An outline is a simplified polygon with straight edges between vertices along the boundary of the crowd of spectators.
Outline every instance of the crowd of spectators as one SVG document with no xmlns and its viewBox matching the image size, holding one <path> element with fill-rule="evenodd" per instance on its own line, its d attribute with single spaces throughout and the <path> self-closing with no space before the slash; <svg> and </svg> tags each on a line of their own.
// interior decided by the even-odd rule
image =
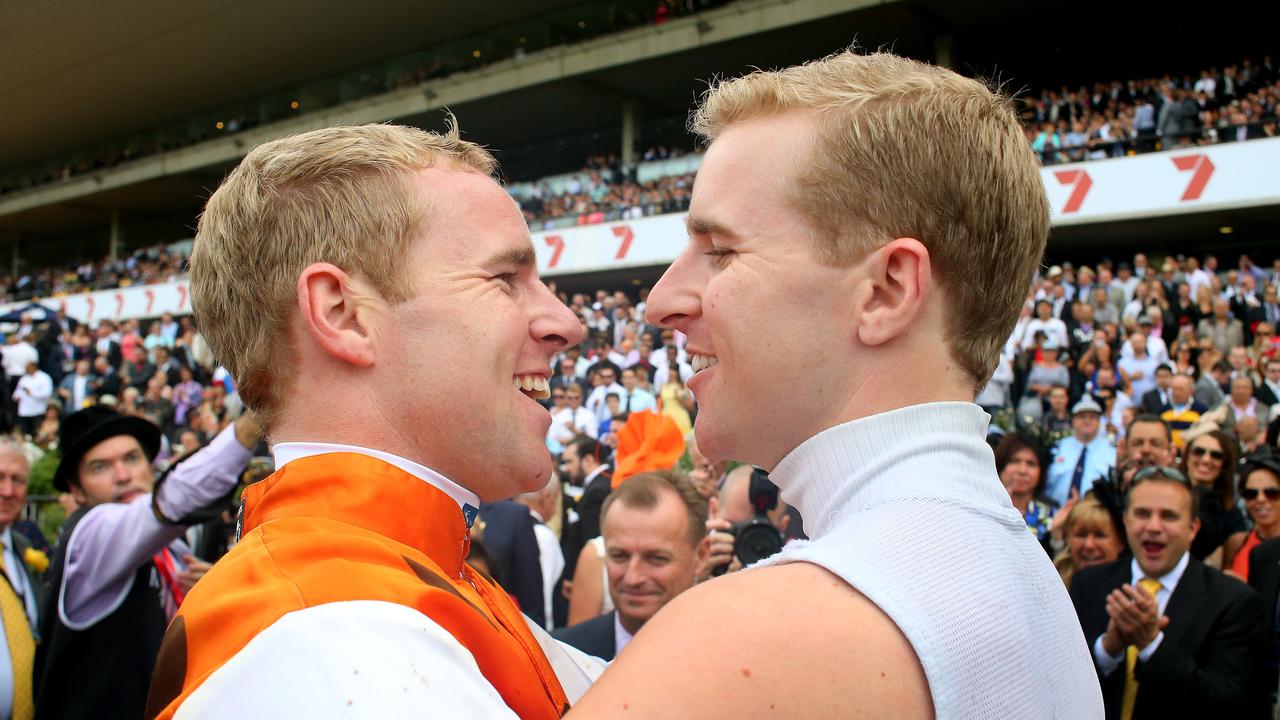
<svg viewBox="0 0 1280 720">
<path fill-rule="evenodd" d="M 1018 100 L 1028 139 L 1045 164 L 1108 158 L 1182 146 L 1235 142 L 1277 136 L 1276 107 L 1280 92 L 1280 75 L 1269 54 L 1256 64 L 1248 59 L 1225 67 L 1204 69 L 1196 76 L 1171 76 L 1124 81 L 1099 82 L 1072 90 L 1067 87 L 1025 94 Z"/>
<path fill-rule="evenodd" d="M 0 302 L 14 302 L 38 298 L 58 297 L 80 292 L 120 288 L 136 285 L 170 282 L 186 273 L 186 256 L 170 251 L 164 244 L 138 249 L 123 259 L 77 260 L 58 267 L 44 267 L 28 272 L 0 277 L 0 287 L 4 287 L 4 295 Z"/>
<path fill-rule="evenodd" d="M 580 171 L 567 179 L 560 193 L 545 182 L 537 183 L 526 197 L 517 198 L 522 211 L 532 230 L 562 226 L 566 218 L 572 219 L 573 224 L 584 225 L 621 220 L 632 220 L 654 215 L 681 212 L 688 208 L 694 177 L 692 172 L 664 176 L 643 182 L 637 182 L 635 166 L 624 168 L 616 154 L 592 156 Z M 659 146 L 647 149 L 642 156 L 645 161 L 664 160 L 684 156 L 684 149 Z"/>
<path fill-rule="evenodd" d="M 994 375 L 975 401 L 993 416 L 991 429 L 996 468 L 1013 504 L 1058 567 L 1073 595 L 1105 684 L 1111 644 L 1118 641 L 1097 628 L 1088 597 L 1097 569 L 1123 563 L 1148 536 L 1133 531 L 1133 488 L 1158 472 L 1185 479 L 1199 533 L 1159 535 L 1161 552 L 1185 539 L 1187 555 L 1222 576 L 1259 583 L 1258 558 L 1280 540 L 1280 343 L 1274 332 L 1280 320 L 1280 259 L 1263 268 L 1244 255 L 1229 269 L 1212 256 L 1151 258 L 1140 253 L 1127 260 L 1049 266 L 1035 282 Z M 761 517 L 749 499 L 758 484 L 749 467 L 711 462 L 699 453 L 692 429 L 698 406 L 685 384 L 693 372 L 680 334 L 646 322 L 646 289 L 557 295 L 579 317 L 586 341 L 555 357 L 545 403 L 553 417 L 545 439 L 558 471 L 542 491 L 481 506 L 470 559 L 495 577 L 534 621 L 586 652 L 612 658 L 666 602 L 700 581 L 744 566 L 735 537 L 743 523 L 758 515 L 782 538 L 803 537 L 803 519 L 779 500 Z M 68 413 L 103 404 L 157 425 L 163 434 L 160 467 L 206 443 L 239 416 L 234 384 L 215 363 L 190 317 L 82 325 L 59 315 L 46 324 L 25 325 L 10 333 L 1 351 L 12 393 L 2 423 L 36 447 L 56 450 L 60 422 Z M 624 437 L 636 418 L 659 418 L 681 440 L 668 455 L 645 440 L 646 464 L 638 468 Z M 1217 691 L 1265 694 L 1261 684 L 1224 680 Z M 669 558 L 661 565 L 635 559 L 645 552 Z M 1250 661 L 1266 666 L 1262 649 Z"/>
<path fill-rule="evenodd" d="M 15 431 L 42 450 L 56 450 L 62 419 L 79 410 L 96 405 L 106 405 L 127 416 L 144 418 L 162 430 L 163 442 L 157 459 L 161 463 L 201 447 L 239 415 L 240 407 L 230 376 L 218 367 L 189 315 L 176 318 L 169 314 L 150 320 L 101 321 L 91 327 L 58 313 L 47 322 L 34 324 L 25 316 L 0 347 L 9 390 L 1 404 L 0 427 L 6 432 Z"/>
</svg>

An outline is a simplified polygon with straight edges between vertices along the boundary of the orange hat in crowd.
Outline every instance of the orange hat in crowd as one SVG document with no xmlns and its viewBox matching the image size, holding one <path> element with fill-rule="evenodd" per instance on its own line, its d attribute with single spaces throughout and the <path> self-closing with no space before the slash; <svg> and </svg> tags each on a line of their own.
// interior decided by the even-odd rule
<svg viewBox="0 0 1280 720">
<path fill-rule="evenodd" d="M 676 464 L 685 451 L 684 438 L 678 426 L 670 417 L 649 411 L 631 413 L 626 422 L 618 433 L 618 444 L 616 450 L 616 465 L 612 478 L 612 487 L 616 488 L 629 477 L 648 471 L 670 468 Z"/>
</svg>

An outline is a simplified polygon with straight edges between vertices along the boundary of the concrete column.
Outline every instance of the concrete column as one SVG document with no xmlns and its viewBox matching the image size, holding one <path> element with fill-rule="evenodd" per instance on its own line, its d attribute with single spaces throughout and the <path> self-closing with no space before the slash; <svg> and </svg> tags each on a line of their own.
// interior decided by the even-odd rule
<svg viewBox="0 0 1280 720">
<path fill-rule="evenodd" d="M 111 213 L 108 254 L 109 259 L 113 261 L 118 260 L 119 258 L 122 235 L 119 210 L 112 209 Z"/>
<path fill-rule="evenodd" d="M 638 106 L 635 100 L 629 98 L 622 101 L 621 143 L 622 143 L 621 158 L 624 168 L 636 164 L 636 144 L 639 120 Z"/>
<path fill-rule="evenodd" d="M 942 33 L 935 36 L 934 41 L 934 63 L 939 66 L 953 68 L 954 62 L 954 36 L 948 33 Z"/>
</svg>

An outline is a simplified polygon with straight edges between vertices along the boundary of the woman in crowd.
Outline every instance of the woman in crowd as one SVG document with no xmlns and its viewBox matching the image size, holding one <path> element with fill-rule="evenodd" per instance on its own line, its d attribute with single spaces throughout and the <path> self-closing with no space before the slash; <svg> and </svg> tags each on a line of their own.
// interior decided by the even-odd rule
<svg viewBox="0 0 1280 720">
<path fill-rule="evenodd" d="M 1235 534 L 1229 539 L 1225 547 L 1224 566 L 1241 579 L 1247 581 L 1249 576 L 1249 556 L 1252 550 L 1261 543 L 1280 536 L 1280 481 L 1273 472 L 1266 470 L 1258 471 L 1255 467 L 1244 471 L 1240 491 L 1253 524 L 1252 530 Z"/>
<path fill-rule="evenodd" d="M 1265 361 L 1276 353 L 1275 334 L 1275 327 L 1269 322 L 1259 322 L 1254 329 L 1254 342 L 1248 353 L 1251 365 L 1260 373 L 1265 367 Z"/>
<path fill-rule="evenodd" d="M 1037 496 L 1043 488 L 1045 476 L 1044 469 L 1045 465 L 1038 445 L 1030 438 L 1020 433 L 1011 433 L 1004 436 L 995 449 L 995 458 L 998 474 L 1009 495 L 1013 506 L 1021 513 L 1031 532 L 1051 555 L 1050 534 L 1055 505 Z"/>
<path fill-rule="evenodd" d="M 48 405 L 44 416 L 37 430 L 34 442 L 38 447 L 48 448 L 59 440 L 61 407 L 57 400 L 51 400 Z"/>
<path fill-rule="evenodd" d="M 1194 330 L 1202 317 L 1199 312 L 1195 301 L 1191 296 L 1189 283 L 1183 282 L 1177 284 L 1176 298 L 1170 307 L 1176 323 L 1179 328 L 1188 327 Z"/>
<path fill-rule="evenodd" d="M 1196 363 L 1196 352 L 1190 340 L 1184 339 L 1179 339 L 1175 343 L 1171 353 L 1171 362 L 1175 374 L 1181 374 L 1196 379 L 1200 376 Z"/>
<path fill-rule="evenodd" d="M 1067 544 L 1055 560 L 1055 564 L 1065 584 L 1070 587 L 1075 571 L 1115 561 L 1124 550 L 1123 529 L 1117 525 L 1116 516 L 1091 492 L 1072 506 L 1064 519 L 1062 533 Z"/>
<path fill-rule="evenodd" d="M 694 399 L 681 377 L 677 346 L 670 344 L 666 346 L 667 363 L 665 381 L 659 390 L 659 405 L 661 414 L 671 417 L 683 434 L 687 434 L 693 427 L 691 411 L 694 406 Z"/>
<path fill-rule="evenodd" d="M 1067 368 L 1059 361 L 1059 350 L 1055 348 L 1044 348 L 1041 341 L 1044 336 L 1040 330 L 1035 332 L 1035 347 L 1030 354 L 1031 365 L 1026 378 L 1026 388 L 1020 411 L 1038 420 L 1043 417 L 1045 401 L 1054 386 L 1059 385 L 1066 387 L 1070 385 L 1071 379 Z"/>
<path fill-rule="evenodd" d="M 1214 293 L 1208 286 L 1200 285 L 1196 292 L 1196 310 L 1199 315 L 1200 319 L 1209 318 L 1213 318 L 1213 301 Z"/>
<path fill-rule="evenodd" d="M 1114 356 L 1114 349 L 1102 331 L 1096 331 L 1094 341 L 1081 357 L 1079 363 L 1080 371 L 1085 374 L 1088 382 L 1092 387 L 1097 385 L 1097 373 L 1099 369 L 1109 369 L 1116 373 L 1116 368 Z"/>
<path fill-rule="evenodd" d="M 1200 528 L 1191 546 L 1192 555 L 1214 567 L 1224 567 L 1220 550 L 1228 538 L 1247 529 L 1246 521 L 1237 508 L 1234 497 L 1237 444 L 1231 436 L 1219 430 L 1212 430 L 1195 436 L 1189 443 L 1182 459 L 1181 470 L 1197 489 L 1200 497 Z"/>
</svg>

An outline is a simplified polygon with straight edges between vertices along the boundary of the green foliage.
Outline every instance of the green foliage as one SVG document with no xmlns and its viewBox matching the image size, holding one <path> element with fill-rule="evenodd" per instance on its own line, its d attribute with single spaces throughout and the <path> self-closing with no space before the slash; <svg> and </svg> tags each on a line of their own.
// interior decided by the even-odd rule
<svg viewBox="0 0 1280 720">
<path fill-rule="evenodd" d="M 51 544 L 55 542 L 59 536 L 63 524 L 66 518 L 64 509 L 58 502 L 43 504 L 38 520 L 39 527 Z"/>
<path fill-rule="evenodd" d="M 60 454 L 55 450 L 49 450 L 37 461 L 31 466 L 28 487 L 28 494 L 33 496 L 48 495 L 57 495 L 58 491 L 53 487 L 53 478 L 60 461 Z"/>
</svg>

